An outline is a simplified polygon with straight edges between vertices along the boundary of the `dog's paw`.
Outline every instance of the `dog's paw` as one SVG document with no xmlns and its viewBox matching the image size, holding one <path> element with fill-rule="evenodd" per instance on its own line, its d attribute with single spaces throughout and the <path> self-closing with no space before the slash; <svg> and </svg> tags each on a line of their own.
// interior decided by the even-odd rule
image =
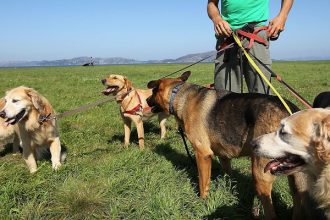
<svg viewBox="0 0 330 220">
<path fill-rule="evenodd" d="M 61 163 L 59 162 L 55 162 L 57 163 L 53 163 L 52 166 L 53 170 L 56 170 L 54 171 L 58 170 L 61 165 Z"/>
<path fill-rule="evenodd" d="M 38 170 L 35 168 L 30 168 L 29 170 L 32 175 L 34 173 Z"/>
</svg>

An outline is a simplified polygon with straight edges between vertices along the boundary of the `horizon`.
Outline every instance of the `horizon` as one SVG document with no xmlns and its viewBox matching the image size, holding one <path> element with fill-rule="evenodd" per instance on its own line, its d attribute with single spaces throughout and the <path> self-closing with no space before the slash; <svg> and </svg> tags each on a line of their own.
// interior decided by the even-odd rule
<svg viewBox="0 0 330 220">
<path fill-rule="evenodd" d="M 6 42 L 0 45 L 0 62 L 9 62 L 71 59 L 77 57 L 93 57 L 106 58 L 119 57 L 141 61 L 170 59 L 174 59 L 189 54 L 203 53 L 214 50 L 215 44 L 213 25 L 206 12 L 207 1 L 186 3 L 173 0 L 155 3 L 147 0 L 136 2 L 124 2 L 99 0 L 92 2 L 84 0 L 77 2 L 69 2 L 62 0 L 44 2 L 40 0 L 27 3 L 22 0 L 3 1 L 0 11 L 0 18 L 5 21 L 3 29 L 6 30 L 0 37 L 1 42 Z M 321 0 L 315 4 L 304 2 L 295 2 L 287 20 L 286 29 L 281 35 L 278 41 L 271 42 L 271 59 L 280 60 L 290 59 L 298 57 L 330 57 L 330 46 L 323 41 L 323 36 L 329 36 L 330 32 L 327 22 L 330 18 L 330 14 L 327 12 L 330 2 L 326 0 Z M 280 7 L 280 1 L 270 1 L 270 19 L 277 14 Z M 171 11 L 171 16 L 166 12 Z"/>
</svg>

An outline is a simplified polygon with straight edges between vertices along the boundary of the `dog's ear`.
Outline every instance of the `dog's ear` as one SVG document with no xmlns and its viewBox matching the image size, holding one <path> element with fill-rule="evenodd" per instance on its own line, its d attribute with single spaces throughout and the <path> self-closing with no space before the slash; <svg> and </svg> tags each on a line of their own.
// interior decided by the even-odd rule
<svg viewBox="0 0 330 220">
<path fill-rule="evenodd" d="M 187 71 L 185 72 L 179 77 L 183 82 L 187 81 L 187 80 L 190 76 L 191 75 L 191 71 Z"/>
<path fill-rule="evenodd" d="M 132 89 L 132 82 L 131 81 L 126 78 L 128 77 L 124 77 L 125 85 L 128 91 Z"/>
<path fill-rule="evenodd" d="M 154 80 L 149 82 L 148 82 L 147 86 L 149 89 L 158 88 L 159 84 L 159 80 Z"/>
<path fill-rule="evenodd" d="M 320 123 L 315 125 L 315 136 L 312 141 L 315 145 L 315 151 L 317 156 L 322 162 L 326 163 L 330 163 L 330 115 L 329 115 L 323 119 Z"/>
<path fill-rule="evenodd" d="M 29 88 L 26 92 L 27 94 L 30 98 L 33 105 L 40 113 L 41 114 L 46 116 L 52 113 L 52 108 L 48 101 L 36 91 L 34 89 Z"/>
</svg>

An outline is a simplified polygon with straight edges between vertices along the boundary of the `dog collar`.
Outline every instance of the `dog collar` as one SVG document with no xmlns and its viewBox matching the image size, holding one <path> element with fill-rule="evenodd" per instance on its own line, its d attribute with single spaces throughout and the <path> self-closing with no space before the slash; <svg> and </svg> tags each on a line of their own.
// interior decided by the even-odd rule
<svg viewBox="0 0 330 220">
<path fill-rule="evenodd" d="M 170 98 L 169 106 L 169 110 L 170 114 L 174 114 L 175 113 L 173 103 L 174 105 L 174 100 L 176 96 L 177 93 L 181 87 L 182 87 L 183 83 L 179 84 L 177 84 L 172 90 Z"/>
</svg>

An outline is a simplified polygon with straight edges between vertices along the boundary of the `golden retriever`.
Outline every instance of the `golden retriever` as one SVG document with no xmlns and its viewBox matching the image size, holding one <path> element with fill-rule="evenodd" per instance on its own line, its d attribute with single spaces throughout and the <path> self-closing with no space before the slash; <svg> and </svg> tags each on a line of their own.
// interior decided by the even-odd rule
<svg viewBox="0 0 330 220">
<path fill-rule="evenodd" d="M 330 219 L 330 109 L 315 108 L 315 109 L 304 110 L 294 114 L 282 120 L 279 129 L 275 132 L 261 136 L 254 141 L 255 149 L 255 153 L 261 156 L 273 159 L 264 168 L 265 172 L 269 170 L 274 175 L 291 174 L 295 172 L 302 171 L 306 173 L 308 177 L 308 190 L 320 207 L 324 209 L 327 219 Z"/>
<path fill-rule="evenodd" d="M 153 90 L 149 89 L 135 89 L 133 86 L 131 81 L 127 79 L 127 77 L 119 75 L 112 74 L 106 78 L 101 80 L 102 84 L 106 87 L 102 94 L 107 95 L 113 94 L 116 98 L 116 100 L 120 107 L 120 113 L 122 117 L 124 124 L 124 141 L 125 145 L 128 145 L 130 141 L 131 125 L 132 120 L 135 123 L 137 130 L 140 150 L 144 148 L 144 133 L 143 120 L 146 120 L 155 115 L 158 115 L 158 118 L 161 130 L 161 139 L 165 138 L 166 129 L 165 124 L 166 120 L 169 115 L 163 112 L 156 114 L 152 113 L 150 108 L 146 101 L 147 98 L 151 96 Z"/>
<path fill-rule="evenodd" d="M 0 117 L 4 118 L 6 126 L 10 126 L 16 125 L 18 129 L 18 133 L 20 138 L 23 151 L 23 157 L 31 173 L 33 173 L 37 171 L 36 157 L 38 156 L 38 152 L 42 151 L 42 147 L 49 147 L 51 155 L 52 166 L 55 171 L 61 166 L 61 159 L 64 160 L 61 154 L 61 147 L 58 130 L 57 129 L 57 123 L 55 119 L 45 120 L 39 120 L 46 116 L 55 116 L 55 112 L 47 99 L 31 88 L 21 86 L 6 92 L 5 99 L 5 104 L 0 113 Z"/>
<path fill-rule="evenodd" d="M 13 153 L 15 153 L 19 152 L 19 141 L 18 137 L 15 132 L 15 129 L 17 129 L 17 126 L 13 125 L 8 125 L 3 118 L 0 118 L 0 147 L 2 147 L 6 145 L 6 144 L 13 143 Z M 4 107 L 5 103 L 5 102 L 4 98 L 0 98 L 0 110 Z"/>
</svg>

